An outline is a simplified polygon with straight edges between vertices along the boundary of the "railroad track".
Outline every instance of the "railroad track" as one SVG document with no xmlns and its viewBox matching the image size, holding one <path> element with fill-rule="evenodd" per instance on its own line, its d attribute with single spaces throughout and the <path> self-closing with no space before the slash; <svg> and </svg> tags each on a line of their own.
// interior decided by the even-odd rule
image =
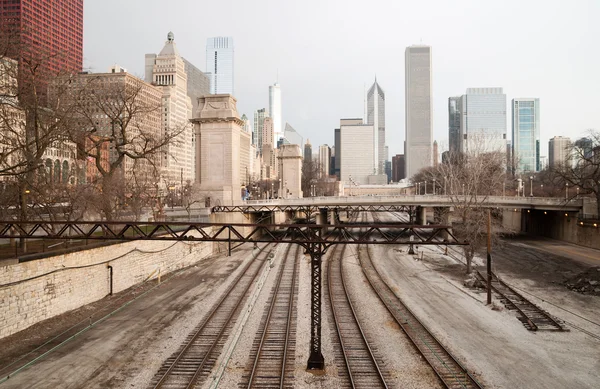
<svg viewBox="0 0 600 389">
<path fill-rule="evenodd" d="M 383 279 L 373 263 L 369 247 L 366 245 L 366 255 L 360 255 L 361 251 L 359 249 L 359 260 L 364 273 L 368 281 L 395 320 L 403 330 L 420 353 L 433 369 L 446 387 L 452 389 L 467 389 L 482 388 L 481 384 L 469 373 L 435 337 L 400 299 L 396 295 L 387 283 Z"/>
<path fill-rule="evenodd" d="M 327 271 L 328 292 L 337 336 L 339 341 L 350 388 L 388 388 L 386 382 L 377 360 L 357 317 L 345 283 L 343 266 L 344 262 L 343 257 L 346 246 L 341 247 L 341 252 L 336 260 L 335 255 L 338 250 L 336 246 L 329 257 Z"/>
<path fill-rule="evenodd" d="M 249 261 L 224 294 L 213 306 L 201 324 L 197 326 L 187 338 L 178 351 L 165 361 L 153 379 L 149 388 L 185 388 L 189 389 L 193 388 L 208 376 L 215 364 L 221 350 L 237 318 L 250 289 L 261 270 L 268 262 L 268 258 L 272 250 L 267 250 L 265 245 L 256 255 L 253 260 Z"/>
<path fill-rule="evenodd" d="M 518 314 L 518 318 L 529 331 L 569 331 L 566 327 L 544 310 L 530 301 L 510 286 L 497 277 L 496 273 L 492 273 L 492 283 L 491 285 L 492 291 L 499 295 L 504 305 L 510 310 L 516 310 Z M 483 275 L 477 270 L 476 275 L 486 287 L 487 285 L 487 277 Z"/>
<path fill-rule="evenodd" d="M 518 318 L 529 331 L 570 331 L 561 322 L 553 317 L 547 312 L 533 303 L 509 285 L 501 280 L 496 274 L 492 272 L 492 291 L 498 295 L 505 306 L 510 310 L 515 310 L 518 314 Z M 447 255 L 459 262 L 465 264 L 461 257 L 461 253 L 453 247 L 443 246 L 439 245 L 439 247 L 446 250 Z M 478 270 L 476 270 L 476 276 L 486 288 L 487 286 L 487 277 Z M 401 219 L 400 215 L 393 214 L 398 218 Z"/>
<path fill-rule="evenodd" d="M 259 330 L 260 336 L 255 339 L 249 360 L 249 367 L 240 388 L 293 388 L 294 364 L 298 284 L 298 269 L 300 254 L 300 245 L 288 245 L 278 273 L 276 283 L 272 289 L 270 300 Z M 295 246 L 293 258 L 289 256 L 292 246 Z"/>
</svg>

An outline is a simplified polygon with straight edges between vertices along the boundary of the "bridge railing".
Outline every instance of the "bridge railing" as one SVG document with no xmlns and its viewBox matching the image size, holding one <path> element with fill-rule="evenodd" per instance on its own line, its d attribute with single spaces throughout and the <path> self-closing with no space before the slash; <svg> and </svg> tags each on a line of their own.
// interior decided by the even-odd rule
<svg viewBox="0 0 600 389">
<path fill-rule="evenodd" d="M 429 194 L 425 195 L 402 195 L 392 196 L 386 195 L 380 196 L 376 195 L 358 196 L 344 196 L 336 197 L 330 196 L 287 199 L 247 200 L 242 203 L 248 205 L 313 205 L 324 204 L 322 205 L 353 203 L 363 203 L 367 202 L 372 204 L 379 203 L 396 203 L 400 202 L 424 204 L 444 203 L 449 204 L 453 202 L 452 197 L 460 199 L 464 195 L 436 195 Z M 489 196 L 485 199 L 485 203 L 511 205 L 546 205 L 559 206 L 563 205 L 578 207 L 583 205 L 583 199 L 577 198 L 568 199 L 553 197 L 527 197 L 505 196 Z M 470 197 L 465 194 L 465 198 Z M 478 196 L 483 199 L 484 196 Z"/>
</svg>

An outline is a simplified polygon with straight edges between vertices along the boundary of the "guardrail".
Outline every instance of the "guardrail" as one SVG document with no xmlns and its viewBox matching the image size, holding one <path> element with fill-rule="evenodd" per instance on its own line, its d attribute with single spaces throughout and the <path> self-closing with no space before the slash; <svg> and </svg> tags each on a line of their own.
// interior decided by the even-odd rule
<svg viewBox="0 0 600 389">
<path fill-rule="evenodd" d="M 368 203 L 369 204 L 385 203 L 402 204 L 420 204 L 424 205 L 433 204 L 451 204 L 455 203 L 463 198 L 468 199 L 473 197 L 466 195 L 462 195 L 409 195 L 387 196 L 348 196 L 332 197 L 334 196 L 286 199 L 247 200 L 242 202 L 243 205 L 313 205 L 352 204 Z M 573 198 L 569 199 L 549 197 L 526 197 L 504 196 L 478 196 L 480 202 L 491 204 L 514 205 L 528 205 L 532 206 L 539 205 L 581 207 L 583 206 L 583 198 Z"/>
</svg>

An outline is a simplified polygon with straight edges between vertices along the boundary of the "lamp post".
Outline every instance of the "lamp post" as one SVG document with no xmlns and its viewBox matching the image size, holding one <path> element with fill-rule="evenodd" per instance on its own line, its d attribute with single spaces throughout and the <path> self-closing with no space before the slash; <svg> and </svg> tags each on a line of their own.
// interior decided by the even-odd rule
<svg viewBox="0 0 600 389">
<path fill-rule="evenodd" d="M 437 194 L 436 193 L 436 180 L 437 179 L 433 178 L 433 195 Z"/>
<path fill-rule="evenodd" d="M 447 195 L 446 188 L 446 184 L 447 180 L 446 182 L 446 177 L 444 177 L 444 195 Z"/>
<path fill-rule="evenodd" d="M 505 196 L 505 192 L 506 182 L 503 182 L 503 199 Z"/>
<path fill-rule="evenodd" d="M 420 182 L 418 182 L 417 185 L 417 194 L 420 195 Z"/>
<path fill-rule="evenodd" d="M 465 185 L 463 182 L 462 187 L 462 193 L 464 197 L 465 194 Z"/>
<path fill-rule="evenodd" d="M 427 181 L 425 181 L 424 184 L 424 195 L 427 195 Z"/>
<path fill-rule="evenodd" d="M 533 184 L 533 176 L 530 176 L 530 197 L 533 197 L 532 186 L 533 188 L 532 182 Z"/>
<path fill-rule="evenodd" d="M 576 190 L 576 198 L 578 198 L 579 194 L 579 187 L 577 187 Z"/>
<path fill-rule="evenodd" d="M 568 187 L 569 185 L 567 181 L 566 186 L 565 199 L 568 199 Z"/>
</svg>

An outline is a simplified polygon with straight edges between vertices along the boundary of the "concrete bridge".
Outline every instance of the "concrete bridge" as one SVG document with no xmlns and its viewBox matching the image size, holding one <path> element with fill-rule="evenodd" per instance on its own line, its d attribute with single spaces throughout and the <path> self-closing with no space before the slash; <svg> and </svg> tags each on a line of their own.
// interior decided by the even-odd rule
<svg viewBox="0 0 600 389">
<path fill-rule="evenodd" d="M 394 205 L 401 206 L 442 207 L 449 207 L 459 202 L 475 202 L 470 196 L 422 195 L 399 195 L 397 196 L 370 196 L 316 197 L 285 199 L 257 200 L 241 201 L 232 207 L 240 209 L 249 207 L 256 208 L 286 207 L 299 208 L 305 207 L 330 208 L 349 206 Z M 476 202 L 484 204 L 490 207 L 498 208 L 535 209 L 551 211 L 581 212 L 586 202 L 584 198 L 571 198 L 571 199 L 548 197 L 480 196 Z M 233 206 L 217 206 L 213 208 L 213 212 L 224 212 Z"/>
<path fill-rule="evenodd" d="M 475 201 L 468 196 L 424 195 L 397 195 L 393 196 L 358 196 L 324 197 L 240 201 L 233 205 L 212 207 L 211 222 L 259 222 L 266 220 L 275 223 L 285 223 L 304 214 L 316 215 L 318 224 L 335 224 L 339 213 L 345 211 L 369 211 L 408 212 L 415 217 L 410 220 L 416 224 L 423 225 L 434 221 L 434 209 L 450 208 L 459 203 Z M 501 210 L 503 226 L 513 232 L 544 236 L 594 248 L 600 249 L 600 221 L 596 215 L 596 204 L 591 199 L 582 197 L 566 198 L 543 197 L 481 196 L 476 202 Z M 451 220 L 444 220 L 442 224 L 451 224 Z"/>
</svg>

